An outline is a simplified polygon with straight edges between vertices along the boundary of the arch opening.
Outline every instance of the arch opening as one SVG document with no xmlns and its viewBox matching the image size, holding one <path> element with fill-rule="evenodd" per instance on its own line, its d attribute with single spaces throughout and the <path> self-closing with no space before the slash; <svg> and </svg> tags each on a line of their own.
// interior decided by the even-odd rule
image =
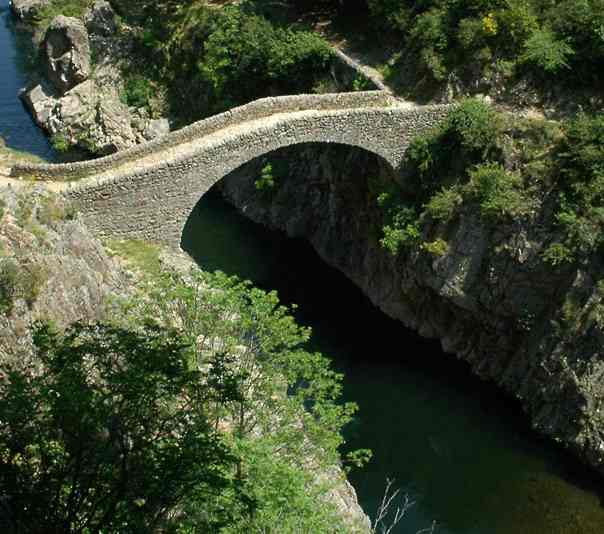
<svg viewBox="0 0 604 534">
<path fill-rule="evenodd" d="M 180 246 L 195 259 L 203 259 L 202 246 L 221 246 L 217 243 L 211 244 L 206 241 L 212 236 L 203 236 L 204 216 L 203 209 L 204 199 L 221 196 L 244 213 L 248 218 L 269 228 L 285 228 L 285 233 L 291 237 L 305 237 L 313 231 L 309 226 L 327 223 L 326 216 L 337 218 L 344 215 L 347 204 L 356 205 L 362 201 L 370 212 L 368 203 L 378 180 L 397 180 L 397 174 L 387 160 L 374 152 L 354 146 L 336 143 L 321 143 L 313 142 L 292 145 L 269 151 L 237 167 L 218 180 L 207 192 L 203 193 L 190 213 L 183 227 Z M 319 207 L 325 204 L 330 191 L 338 190 L 338 199 L 330 214 Z"/>
</svg>

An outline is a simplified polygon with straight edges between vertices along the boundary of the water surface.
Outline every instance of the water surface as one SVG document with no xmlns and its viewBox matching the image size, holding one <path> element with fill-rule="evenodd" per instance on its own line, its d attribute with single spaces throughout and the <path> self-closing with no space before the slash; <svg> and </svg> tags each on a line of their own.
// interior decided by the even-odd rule
<svg viewBox="0 0 604 534">
<path fill-rule="evenodd" d="M 326 266 L 305 241 L 287 239 L 282 233 L 271 232 L 248 221 L 214 193 L 202 198 L 187 225 L 182 243 L 204 270 L 218 269 L 247 278 L 264 288 L 277 289 L 283 302 L 299 304 L 297 320 L 313 328 L 313 348 L 330 356 L 345 375 L 345 398 L 359 403 L 359 418 L 346 432 L 350 448 L 371 448 L 375 456 L 368 466 L 351 477 L 365 511 L 375 512 L 387 478 L 396 478 L 396 483 L 416 502 L 394 533 L 412 534 L 437 522 L 436 532 L 449 534 L 600 534 L 604 531 L 604 511 L 596 491 L 600 483 L 576 462 L 531 431 L 517 404 L 496 392 L 494 387 L 473 377 L 465 364 L 442 352 L 439 343 L 424 339 L 382 314 L 340 273 Z"/>
<path fill-rule="evenodd" d="M 21 89 L 27 85 L 28 75 L 28 66 L 31 62 L 31 38 L 26 32 L 17 30 L 15 22 L 10 10 L 8 0 L 0 0 L 0 136 L 9 148 L 25 151 L 46 159 L 52 159 L 53 151 L 47 137 L 34 123 L 18 96 Z"/>
</svg>

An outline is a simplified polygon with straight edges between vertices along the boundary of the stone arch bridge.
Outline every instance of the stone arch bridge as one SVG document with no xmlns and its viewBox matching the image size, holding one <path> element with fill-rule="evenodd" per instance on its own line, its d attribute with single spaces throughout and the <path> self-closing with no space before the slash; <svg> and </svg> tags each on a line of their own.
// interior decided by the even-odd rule
<svg viewBox="0 0 604 534">
<path fill-rule="evenodd" d="M 55 186 L 74 202 L 93 231 L 104 236 L 138 238 L 162 242 L 178 248 L 186 221 L 198 201 L 215 183 L 242 164 L 281 147 L 310 142 L 337 143 L 361 148 L 379 155 L 395 170 L 400 166 L 408 143 L 412 136 L 433 126 L 447 113 L 447 106 L 418 106 L 398 100 L 383 90 L 322 95 L 302 95 L 264 98 L 188 126 L 158 139 L 109 156 L 89 161 L 64 164 L 19 164 L 10 169 L 13 176 L 30 176 L 55 182 Z"/>
</svg>

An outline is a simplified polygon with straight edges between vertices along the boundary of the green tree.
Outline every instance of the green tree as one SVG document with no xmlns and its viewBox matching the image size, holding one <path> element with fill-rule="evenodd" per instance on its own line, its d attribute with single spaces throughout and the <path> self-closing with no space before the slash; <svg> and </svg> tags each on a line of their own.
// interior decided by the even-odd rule
<svg viewBox="0 0 604 534">
<path fill-rule="evenodd" d="M 208 405 L 230 399 L 232 390 L 213 388 L 200 370 L 192 370 L 188 364 L 190 349 L 176 333 L 149 326 L 134 332 L 112 326 L 75 324 L 63 334 L 54 333 L 47 325 L 40 325 L 33 333 L 35 365 L 24 367 L 18 364 L 3 364 L 0 385 L 0 492 L 14 529 L 20 532 L 125 532 L 151 532 L 159 528 L 174 529 L 183 521 L 179 511 L 185 502 L 196 495 L 199 503 L 208 502 L 231 486 L 233 469 L 236 459 L 208 419 Z M 229 518 L 213 513 L 212 517 L 197 515 L 198 531 L 217 531 Z"/>
<path fill-rule="evenodd" d="M 257 504 L 253 513 L 241 512 L 235 526 L 224 532 L 347 532 L 335 508 L 327 502 L 328 490 L 338 478 L 337 474 L 320 481 L 321 473 L 329 472 L 340 463 L 339 447 L 344 442 L 340 431 L 351 419 L 356 405 L 338 402 L 341 391 L 341 375 L 332 370 L 328 359 L 318 353 L 310 353 L 304 348 L 310 336 L 310 329 L 297 325 L 286 306 L 280 305 L 276 293 L 263 291 L 246 282 L 219 272 L 212 274 L 194 269 L 184 279 L 176 273 L 166 273 L 143 289 L 140 297 L 125 303 L 125 315 L 135 325 L 152 318 L 162 324 L 176 328 L 194 348 L 189 365 L 196 370 L 211 367 L 217 371 L 209 385 L 215 389 L 236 387 L 239 394 L 214 405 L 213 425 L 228 427 L 231 442 L 241 457 L 237 472 L 245 479 L 240 489 L 248 500 Z"/>
</svg>

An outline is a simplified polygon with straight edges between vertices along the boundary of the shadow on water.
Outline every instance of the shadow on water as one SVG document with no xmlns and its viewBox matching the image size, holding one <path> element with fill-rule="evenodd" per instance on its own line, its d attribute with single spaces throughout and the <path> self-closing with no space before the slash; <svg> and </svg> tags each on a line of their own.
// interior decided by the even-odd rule
<svg viewBox="0 0 604 534">
<path fill-rule="evenodd" d="M 346 431 L 350 448 L 372 448 L 375 457 L 366 468 L 350 476 L 365 510 L 374 513 L 388 476 L 408 493 L 416 503 L 395 532 L 411 534 L 437 520 L 439 533 L 457 534 L 601 534 L 604 530 L 604 511 L 596 492 L 602 481 L 595 479 L 575 461 L 532 432 L 517 405 L 471 375 L 467 365 L 443 353 L 438 342 L 424 339 L 384 315 L 342 274 L 328 267 L 305 241 L 291 239 L 249 222 L 224 201 L 213 191 L 201 200 L 185 226 L 182 245 L 205 270 L 220 270 L 246 278 L 265 289 L 277 289 L 283 302 L 298 304 L 297 319 L 313 328 L 313 348 L 332 357 L 337 368 L 345 375 L 345 398 L 359 403 L 359 418 Z"/>
</svg>

